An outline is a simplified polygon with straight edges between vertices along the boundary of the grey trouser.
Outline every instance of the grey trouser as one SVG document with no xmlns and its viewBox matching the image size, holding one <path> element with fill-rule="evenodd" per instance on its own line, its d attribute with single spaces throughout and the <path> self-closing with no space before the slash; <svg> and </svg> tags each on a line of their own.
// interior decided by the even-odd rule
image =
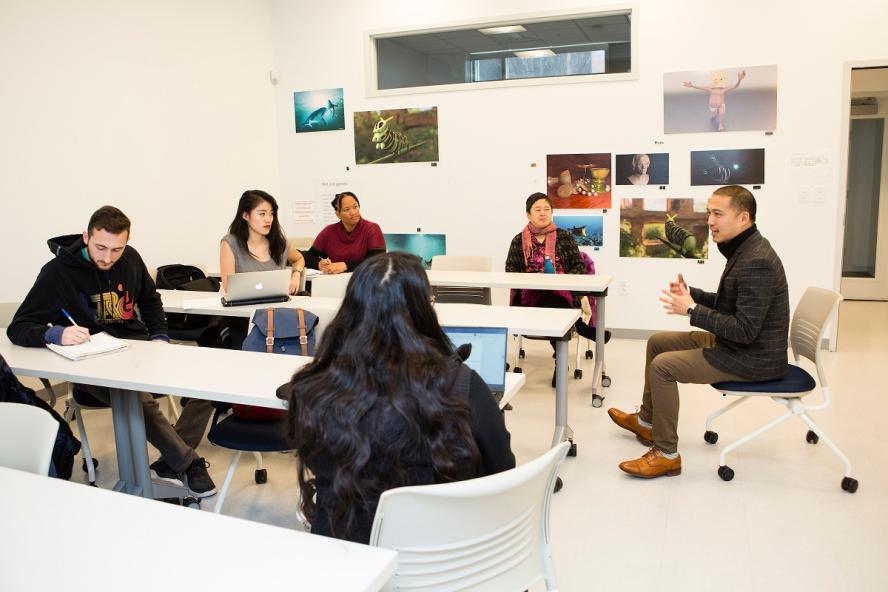
<svg viewBox="0 0 888 592">
<path fill-rule="evenodd" d="M 640 419 L 653 424 L 653 444 L 664 453 L 677 453 L 678 436 L 677 429 L 679 411 L 679 396 L 677 383 L 710 384 L 723 381 L 746 381 L 751 380 L 714 368 L 703 356 L 703 349 L 715 347 L 715 335 L 704 331 L 685 332 L 659 332 L 650 337 L 647 343 L 644 386 L 642 404 L 639 414 Z"/>
<path fill-rule="evenodd" d="M 160 410 L 158 403 L 150 393 L 140 392 L 145 422 L 147 441 L 159 450 L 163 459 L 175 472 L 183 472 L 199 456 L 195 450 L 203 436 L 213 410 L 211 401 L 192 399 L 184 407 L 174 428 Z M 110 405 L 110 391 L 105 387 L 77 384 L 76 388 L 83 390 L 102 402 Z"/>
</svg>

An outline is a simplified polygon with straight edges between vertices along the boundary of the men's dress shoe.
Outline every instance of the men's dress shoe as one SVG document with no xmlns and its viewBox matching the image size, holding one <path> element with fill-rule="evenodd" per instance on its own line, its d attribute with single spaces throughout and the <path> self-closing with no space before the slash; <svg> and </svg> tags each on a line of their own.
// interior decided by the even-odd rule
<svg viewBox="0 0 888 592">
<path fill-rule="evenodd" d="M 659 477 L 664 475 L 669 476 L 680 475 L 681 471 L 681 456 L 677 455 L 675 459 L 667 459 L 658 448 L 652 447 L 648 452 L 638 459 L 630 461 L 625 461 L 619 464 L 619 468 L 625 472 L 633 476 L 643 478 L 652 478 Z"/>
<path fill-rule="evenodd" d="M 640 424 L 638 420 L 638 413 L 628 414 L 616 408 L 608 408 L 608 414 L 615 423 L 622 428 L 634 433 L 639 441 L 646 446 L 651 447 L 653 443 L 652 427 L 645 427 Z"/>
</svg>

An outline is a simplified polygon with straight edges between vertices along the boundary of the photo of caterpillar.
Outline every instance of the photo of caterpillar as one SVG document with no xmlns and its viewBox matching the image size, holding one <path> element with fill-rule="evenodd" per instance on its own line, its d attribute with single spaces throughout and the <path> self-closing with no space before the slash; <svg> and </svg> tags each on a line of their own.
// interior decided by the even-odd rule
<svg viewBox="0 0 888 592">
<path fill-rule="evenodd" d="M 620 257 L 640 257 L 708 259 L 708 232 L 706 202 L 685 198 L 659 198 L 657 199 L 622 199 L 620 205 Z"/>
<path fill-rule="evenodd" d="M 439 161 L 437 107 L 374 111 L 354 112 L 354 123 L 355 159 L 356 164 L 372 164 Z"/>
</svg>

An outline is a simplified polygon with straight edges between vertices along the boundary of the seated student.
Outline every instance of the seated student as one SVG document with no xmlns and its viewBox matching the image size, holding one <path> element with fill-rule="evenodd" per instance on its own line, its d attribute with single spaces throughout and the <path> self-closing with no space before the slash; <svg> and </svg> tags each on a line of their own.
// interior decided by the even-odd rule
<svg viewBox="0 0 888 592">
<path fill-rule="evenodd" d="M 105 206 L 94 212 L 83 235 L 70 235 L 49 239 L 48 244 L 55 257 L 43 266 L 35 282 L 7 329 L 9 340 L 20 346 L 43 347 L 48 343 L 71 345 L 86 342 L 91 334 L 103 331 L 119 338 L 168 342 L 167 327 L 161 299 L 142 259 L 135 249 L 128 245 L 131 222 L 120 210 L 112 206 Z M 151 394 L 142 392 L 141 397 L 148 441 L 161 452 L 161 457 L 150 466 L 155 476 L 171 482 L 185 483 L 196 497 L 207 497 L 216 493 L 215 485 L 207 472 L 208 464 L 195 450 L 203 435 L 212 411 L 210 401 L 192 400 L 185 407 L 175 427 L 171 426 Z M 105 403 L 111 402 L 108 388 L 86 385 L 75 385 Z M 107 362 L 113 364 L 113 356 Z"/>
<path fill-rule="evenodd" d="M 506 272 L 586 274 L 585 266 L 576 243 L 569 232 L 559 228 L 552 222 L 553 212 L 551 201 L 545 194 L 537 192 L 529 196 L 526 201 L 526 211 L 529 222 L 523 230 L 513 238 L 508 253 L 505 266 Z M 577 295 L 563 290 L 557 291 L 522 289 L 512 291 L 511 305 L 518 306 L 553 308 L 568 308 L 580 306 Z M 595 341 L 597 331 L 580 318 L 575 325 L 577 332 L 584 337 Z M 554 350 L 555 340 L 550 340 Z M 554 374 L 552 384 L 555 385 Z"/>
<path fill-rule="evenodd" d="M 780 258 L 755 226 L 756 204 L 754 196 L 743 186 L 732 185 L 717 188 L 708 201 L 708 223 L 713 240 L 727 261 L 716 292 L 707 292 L 687 285 L 680 273 L 660 299 L 668 314 L 687 316 L 691 325 L 702 330 L 685 332 L 658 332 L 648 339 L 641 407 L 636 413 L 627 413 L 615 408 L 608 409 L 609 416 L 620 427 L 633 433 L 650 450 L 639 458 L 620 463 L 619 468 L 632 476 L 646 478 L 681 474 L 681 458 L 677 450 L 678 439 L 679 394 L 677 383 L 708 384 L 725 381 L 761 381 L 781 378 L 786 373 L 789 320 L 788 285 Z"/>
<path fill-rule="evenodd" d="M 419 258 L 405 253 L 386 253 L 367 260 L 350 279 L 342 305 L 322 337 L 314 361 L 296 373 L 290 384 L 289 433 L 297 453 L 299 485 L 313 532 L 367 544 L 379 497 L 384 491 L 396 487 L 463 480 L 504 471 L 515 466 L 509 435 L 495 400 L 484 381 L 453 354 L 430 302 L 431 289 Z"/>
<path fill-rule="evenodd" d="M 311 248 L 306 254 L 307 266 L 317 269 L 326 274 L 335 274 L 354 270 L 361 263 L 368 258 L 387 251 L 383 233 L 378 225 L 362 218 L 360 212 L 360 204 L 356 195 L 351 192 L 343 192 L 336 195 L 331 203 L 340 222 L 326 226 L 317 236 Z"/>
</svg>

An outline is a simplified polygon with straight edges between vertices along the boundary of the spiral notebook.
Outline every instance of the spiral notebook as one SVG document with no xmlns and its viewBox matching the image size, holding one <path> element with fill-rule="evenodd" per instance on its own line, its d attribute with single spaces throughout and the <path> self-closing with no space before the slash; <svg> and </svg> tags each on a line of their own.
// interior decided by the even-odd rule
<svg viewBox="0 0 888 592">
<path fill-rule="evenodd" d="M 121 351 L 127 349 L 128 345 L 126 341 L 114 337 L 104 332 L 101 332 L 90 336 L 90 341 L 80 344 L 63 346 L 65 345 L 47 344 L 47 347 L 53 351 L 69 359 L 76 361 Z"/>
</svg>

